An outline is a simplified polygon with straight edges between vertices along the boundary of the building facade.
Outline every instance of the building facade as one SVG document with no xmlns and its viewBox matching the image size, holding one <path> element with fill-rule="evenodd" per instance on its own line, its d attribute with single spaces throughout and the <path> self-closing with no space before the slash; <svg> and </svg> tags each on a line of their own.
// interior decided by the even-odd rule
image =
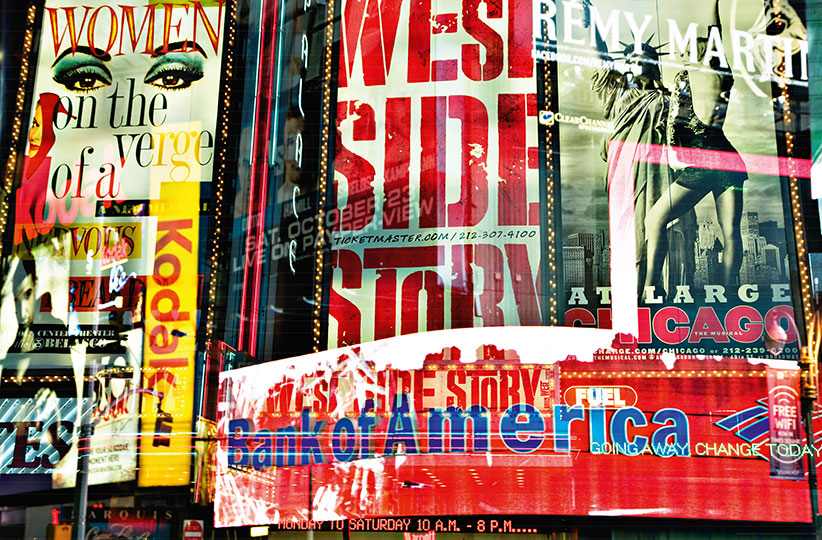
<svg viewBox="0 0 822 540">
<path fill-rule="evenodd" d="M 815 3 L 699 0 L 695 3 L 525 0 L 205 0 L 94 2 L 37 0 L 25 6 L 3 7 L 3 123 L 2 281 L 0 297 L 0 538 L 310 538 L 499 539 L 514 534 L 531 538 L 615 538 L 810 534 L 816 490 L 815 352 L 813 251 L 820 251 L 811 151 Z"/>
</svg>

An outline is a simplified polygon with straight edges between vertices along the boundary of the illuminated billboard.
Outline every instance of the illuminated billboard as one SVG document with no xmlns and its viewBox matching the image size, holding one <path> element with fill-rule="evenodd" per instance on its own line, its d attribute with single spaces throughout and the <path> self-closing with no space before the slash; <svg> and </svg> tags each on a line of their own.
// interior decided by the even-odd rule
<svg viewBox="0 0 822 540">
<path fill-rule="evenodd" d="M 543 28 L 537 56 L 553 60 L 558 74 L 557 103 L 541 112 L 540 121 L 557 130 L 560 139 L 562 244 L 567 324 L 621 329 L 643 348 L 729 356 L 765 355 L 769 336 L 783 342 L 782 358 L 798 358 L 798 333 L 793 317 L 798 281 L 787 182 L 810 176 L 807 159 L 796 159 L 791 133 L 803 104 L 790 96 L 807 86 L 807 42 L 802 21 L 787 1 L 781 3 L 781 12 L 756 3 L 740 4 L 707 0 L 696 5 L 635 2 L 627 9 L 615 2 L 600 0 L 575 4 L 540 3 L 544 12 L 557 11 L 561 16 Z M 791 28 L 775 37 L 773 21 L 778 17 Z"/>
<path fill-rule="evenodd" d="M 794 320 L 799 284 L 787 184 L 810 176 L 808 159 L 800 159 L 791 138 L 804 106 L 791 96 L 807 85 L 807 41 L 801 16 L 785 1 L 776 9 L 706 0 L 699 6 L 633 2 L 629 9 L 612 0 L 573 3 L 548 0 L 462 3 L 461 12 L 435 2 L 373 2 L 343 2 L 334 168 L 336 207 L 331 217 L 331 264 L 327 348 L 332 348 L 405 334 L 449 328 L 553 324 L 620 329 L 625 342 L 653 350 L 729 356 L 765 355 L 769 338 L 784 343 L 781 357 L 797 359 L 799 331 Z M 785 31 L 772 35 L 777 18 Z"/>
<path fill-rule="evenodd" d="M 802 441 L 798 413 L 798 373 L 792 362 L 762 359 L 747 360 L 687 355 L 666 355 L 610 347 L 619 339 L 614 331 L 573 328 L 498 328 L 450 330 L 396 338 L 223 372 L 220 382 L 215 524 L 229 526 L 395 516 L 503 514 L 612 515 L 802 522 L 809 520 L 807 484 L 782 479 L 804 479 L 803 461 L 809 453 L 817 460 L 817 448 Z"/>
<path fill-rule="evenodd" d="M 69 454 L 72 443 L 71 437 L 76 423 L 78 410 L 88 410 L 89 402 L 78 404 L 75 398 L 59 398 L 56 394 L 38 398 L 0 399 L 0 413 L 3 419 L 3 432 L 0 436 L 0 474 L 50 474 Z"/>
<path fill-rule="evenodd" d="M 187 485 L 190 469 L 195 348 L 201 276 L 198 267 L 201 215 L 213 175 L 226 1 L 138 2 L 86 6 L 69 0 L 48 0 L 42 9 L 38 56 L 30 65 L 32 83 L 30 116 L 22 119 L 25 152 L 21 153 L 8 220 L 12 245 L 4 265 L 0 354 L 5 372 L 22 378 L 29 368 L 55 366 L 72 371 L 81 397 L 81 378 L 93 371 L 98 377 L 95 446 L 108 449 L 108 458 L 91 458 L 91 483 L 138 480 L 140 485 Z M 55 488 L 74 485 L 73 463 L 54 473 Z M 121 433 L 133 434 L 128 442 L 118 441 Z"/>
<path fill-rule="evenodd" d="M 808 491 L 803 482 L 806 458 L 818 459 L 816 443 L 802 439 L 796 361 L 803 336 L 794 316 L 803 301 L 800 225 L 791 219 L 790 190 L 810 172 L 793 143 L 803 105 L 795 96 L 807 85 L 807 42 L 802 19 L 789 3 L 745 4 L 705 0 L 695 4 L 527 1 L 402 2 L 342 0 L 330 227 L 330 261 L 315 243 L 315 296 L 298 298 L 314 314 L 309 336 L 322 352 L 223 372 L 220 379 L 215 516 L 216 526 L 287 524 L 310 529 L 314 522 L 394 516 L 528 514 L 809 522 Z"/>
<path fill-rule="evenodd" d="M 334 188 L 337 206 L 332 219 L 332 267 L 328 343 L 331 348 L 408 333 L 458 327 L 542 324 L 537 295 L 541 247 L 544 240 L 540 216 L 537 78 L 532 52 L 533 15 L 531 1 L 463 2 L 461 9 L 434 2 L 343 2 L 339 76 Z"/>
</svg>

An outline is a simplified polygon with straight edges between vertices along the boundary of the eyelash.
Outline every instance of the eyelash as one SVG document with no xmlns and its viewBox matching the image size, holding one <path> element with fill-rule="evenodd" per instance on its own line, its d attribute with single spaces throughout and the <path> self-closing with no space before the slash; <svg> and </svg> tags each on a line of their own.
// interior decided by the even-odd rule
<svg viewBox="0 0 822 540">
<path fill-rule="evenodd" d="M 85 94 L 96 90 L 102 87 L 109 86 L 111 83 L 103 77 L 95 69 L 91 69 L 87 66 L 81 66 L 56 73 L 53 77 L 54 81 L 66 87 L 68 90 Z M 82 88 L 72 86 L 83 78 L 92 78 L 103 85 L 91 88 Z"/>
<path fill-rule="evenodd" d="M 162 88 L 162 89 L 175 91 L 189 88 L 193 82 L 200 80 L 203 76 L 202 70 L 193 66 L 182 66 L 180 64 L 163 66 L 159 68 L 144 79 L 145 83 Z M 184 83 L 180 86 L 166 86 L 156 83 L 167 75 L 173 75 L 179 77 Z"/>
</svg>

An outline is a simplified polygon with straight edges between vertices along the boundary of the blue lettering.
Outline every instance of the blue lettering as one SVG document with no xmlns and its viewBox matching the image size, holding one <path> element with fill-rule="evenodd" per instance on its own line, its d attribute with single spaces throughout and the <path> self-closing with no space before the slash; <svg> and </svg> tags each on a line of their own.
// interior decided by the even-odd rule
<svg viewBox="0 0 822 540">
<path fill-rule="evenodd" d="M 611 422 L 611 437 L 618 452 L 627 455 L 636 455 L 648 444 L 648 438 L 643 436 L 635 436 L 633 440 L 629 440 L 627 432 L 628 421 L 637 427 L 647 426 L 647 421 L 643 413 L 638 409 L 634 407 L 625 407 L 617 410 L 612 417 Z"/>
<path fill-rule="evenodd" d="M 332 453 L 335 459 L 341 462 L 349 462 L 354 456 L 356 446 L 356 442 L 355 438 L 356 432 L 353 421 L 349 418 L 341 418 L 334 426 L 332 441 Z M 346 443 L 343 448 L 343 441 Z"/>
<path fill-rule="evenodd" d="M 371 429 L 377 422 L 377 418 L 372 411 L 374 410 L 374 403 L 373 399 L 367 399 L 358 419 L 358 423 L 360 430 L 360 458 L 364 459 L 375 456 L 371 450 Z"/>
<path fill-rule="evenodd" d="M 605 410 L 602 405 L 589 407 L 590 419 L 589 430 L 592 452 L 595 453 L 599 452 L 593 452 L 593 445 L 596 444 L 600 447 L 606 442 L 606 431 Z"/>
<path fill-rule="evenodd" d="M 657 454 L 663 457 L 670 457 L 675 454 L 682 457 L 690 456 L 689 443 L 689 428 L 687 415 L 681 410 L 672 408 L 668 408 L 657 411 L 651 419 L 653 423 L 664 426 L 655 431 L 652 438 L 654 445 L 674 445 L 674 452 L 669 452 L 665 454 Z M 674 425 L 665 425 L 671 421 Z"/>
<path fill-rule="evenodd" d="M 404 444 L 406 454 L 417 454 L 417 448 L 415 422 L 415 415 L 410 412 L 409 398 L 407 394 L 397 394 L 395 397 L 387 431 L 385 450 L 385 455 L 393 455 L 396 451 L 395 446 L 398 444 Z"/>
<path fill-rule="evenodd" d="M 267 429 L 263 429 L 256 433 L 255 442 L 259 442 L 259 444 L 254 450 L 252 457 L 252 465 L 255 470 L 261 470 L 271 467 L 273 463 L 272 440 L 272 432 Z"/>
<path fill-rule="evenodd" d="M 539 411 L 530 404 L 515 404 L 508 408 L 501 417 L 499 426 L 501 437 L 505 445 L 511 450 L 518 453 L 526 453 L 535 451 L 541 444 L 544 437 L 545 423 Z M 525 435 L 524 439 L 520 439 L 520 433 Z M 527 417 L 520 421 L 522 414 Z"/>
<path fill-rule="evenodd" d="M 313 431 L 310 427 L 310 414 L 308 408 L 303 408 L 302 415 L 301 452 L 301 465 L 307 465 L 312 456 L 315 464 L 324 463 L 324 455 L 318 438 L 320 434 L 326 426 L 327 421 L 319 421 L 315 422 Z"/>
<path fill-rule="evenodd" d="M 287 458 L 287 466 L 293 466 L 296 464 L 297 446 L 297 435 L 295 426 L 288 426 L 283 428 L 277 429 L 275 443 L 275 454 L 276 452 L 275 465 L 278 467 L 286 466 L 286 456 Z"/>
<path fill-rule="evenodd" d="M 477 452 L 487 451 L 489 446 L 488 410 L 480 405 L 473 405 L 466 411 L 458 407 L 450 406 L 443 410 L 433 408 L 429 410 L 428 432 L 429 440 L 429 453 L 442 453 L 444 446 L 444 423 L 448 420 L 450 449 L 451 452 L 464 452 L 466 448 L 466 419 L 470 419 L 473 431 L 473 450 Z"/>
<path fill-rule="evenodd" d="M 231 419 L 228 427 L 229 435 L 229 451 L 228 460 L 229 466 L 248 466 L 250 460 L 248 444 L 248 440 L 252 428 L 251 423 L 248 419 Z"/>
<path fill-rule="evenodd" d="M 580 405 L 575 405 L 571 408 L 566 405 L 554 405 L 553 429 L 554 433 L 554 452 L 570 452 L 570 423 L 577 420 L 584 421 L 585 417 L 585 409 Z"/>
</svg>

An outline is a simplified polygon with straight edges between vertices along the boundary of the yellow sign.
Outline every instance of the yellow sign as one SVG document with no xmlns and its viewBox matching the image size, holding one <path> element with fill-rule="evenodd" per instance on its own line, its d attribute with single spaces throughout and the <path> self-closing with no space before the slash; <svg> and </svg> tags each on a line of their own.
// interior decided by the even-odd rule
<svg viewBox="0 0 822 540">
<path fill-rule="evenodd" d="M 33 259 L 32 252 L 39 246 L 50 242 L 68 233 L 70 240 L 69 251 L 65 257 L 74 260 L 100 259 L 104 265 L 113 261 L 120 261 L 126 259 L 139 259 L 142 255 L 141 249 L 143 234 L 143 225 L 138 221 L 129 221 L 120 219 L 105 223 L 93 223 L 75 222 L 69 226 L 55 227 L 48 234 L 39 236 L 34 240 L 25 239 L 15 247 L 16 254 L 23 259 Z"/>
<path fill-rule="evenodd" d="M 186 485 L 190 482 L 194 365 L 196 342 L 197 297 L 198 277 L 197 268 L 199 197 L 199 184 L 194 182 L 162 183 L 159 204 L 152 206 L 151 215 L 158 217 L 153 269 L 147 280 L 146 307 L 146 336 L 143 375 L 143 399 L 138 486 L 163 486 Z"/>
</svg>

